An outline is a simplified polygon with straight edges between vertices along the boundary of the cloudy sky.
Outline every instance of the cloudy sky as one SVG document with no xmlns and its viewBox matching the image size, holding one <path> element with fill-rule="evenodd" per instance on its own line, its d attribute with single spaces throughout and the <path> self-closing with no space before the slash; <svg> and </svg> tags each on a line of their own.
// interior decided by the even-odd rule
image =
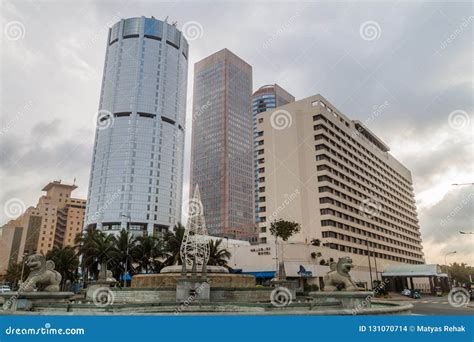
<svg viewBox="0 0 474 342">
<path fill-rule="evenodd" d="M 65 1 L 17 0 L 1 2 L 1 93 L 0 170 L 0 224 L 9 220 L 4 206 L 16 198 L 27 206 L 35 205 L 43 186 L 51 180 L 77 181 L 76 197 L 86 197 L 108 26 L 121 18 L 145 15 L 177 22 L 179 28 L 186 27 L 190 46 L 188 93 L 192 94 L 193 63 L 226 46 L 253 66 L 254 90 L 263 84 L 277 83 L 292 93 L 298 99 L 320 93 L 350 118 L 364 121 L 391 149 L 391 153 L 412 171 L 426 258 L 429 263 L 444 263 L 444 255 L 454 250 L 458 253 L 447 260 L 474 264 L 474 235 L 460 235 L 459 231 L 474 231 L 473 186 L 454 186 L 450 184 L 474 182 L 473 105 L 473 64 L 472 39 L 474 16 L 470 2 L 406 2 L 402 1 L 368 2 L 338 1 L 289 2 L 241 1 L 226 2 L 190 1 Z M 190 125 L 188 121 L 185 178 L 189 175 Z M 188 94 L 188 119 L 191 117 L 192 100 Z M 187 196 L 188 180 L 183 194 Z"/>
</svg>

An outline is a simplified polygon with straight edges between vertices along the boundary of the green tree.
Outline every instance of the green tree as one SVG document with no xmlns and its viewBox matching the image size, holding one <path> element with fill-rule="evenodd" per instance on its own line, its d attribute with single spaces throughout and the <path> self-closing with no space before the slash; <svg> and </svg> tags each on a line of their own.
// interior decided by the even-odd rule
<svg viewBox="0 0 474 342">
<path fill-rule="evenodd" d="M 459 283 L 467 283 L 470 281 L 469 276 L 470 275 L 474 277 L 474 267 L 470 266 L 465 263 L 458 263 L 454 262 L 453 264 L 449 265 L 442 265 L 441 268 L 442 272 L 449 274 L 450 278 L 454 280 Z"/>
<path fill-rule="evenodd" d="M 23 279 L 21 279 L 21 274 L 22 270 L 23 262 L 15 263 L 16 262 L 11 262 L 6 270 L 5 281 L 11 285 L 12 289 L 16 289 L 19 281 L 25 281 L 29 273 L 29 269 L 26 265 L 24 266 L 23 275 Z"/>
<path fill-rule="evenodd" d="M 284 255 L 283 251 L 284 245 L 281 246 L 281 257 L 280 259 L 278 248 L 278 238 L 280 238 L 284 241 L 287 241 L 290 237 L 299 232 L 301 228 L 300 224 L 292 221 L 282 220 L 284 219 L 278 219 L 271 222 L 270 230 L 271 234 L 275 237 L 275 243 L 276 265 L 276 270 L 275 279 L 281 279 L 279 278 L 286 279 L 283 256 Z"/>
<path fill-rule="evenodd" d="M 270 233 L 277 239 L 278 237 L 282 239 L 283 241 L 287 241 L 291 236 L 299 232 L 301 228 L 300 224 L 297 223 L 292 221 L 287 221 L 282 219 L 278 219 L 271 222 Z"/>
<path fill-rule="evenodd" d="M 182 264 L 181 259 L 181 246 L 184 236 L 185 228 L 180 224 L 182 223 L 177 223 L 174 228 L 172 232 L 167 232 L 164 237 L 165 249 L 167 256 L 164 264 L 168 266 L 177 264 L 180 265 Z"/>
<path fill-rule="evenodd" d="M 72 282 L 77 279 L 77 270 L 79 263 L 79 259 L 78 255 L 73 247 L 67 246 L 65 247 L 55 247 L 47 253 L 46 258 L 48 260 L 52 260 L 55 264 L 55 270 L 59 272 L 62 276 L 61 287 L 65 290 L 65 285 L 67 281 Z"/>
<path fill-rule="evenodd" d="M 85 274 L 85 279 L 94 278 L 92 279 L 97 279 L 99 271 L 99 265 L 104 263 L 108 264 L 116 258 L 116 238 L 111 234 L 107 234 L 101 231 L 91 227 L 88 227 L 85 231 L 76 237 L 75 242 L 79 253 L 82 257 L 81 266 Z"/>
<path fill-rule="evenodd" d="M 137 243 L 136 247 L 134 251 L 134 259 L 138 264 L 138 269 L 142 272 L 148 273 L 150 271 L 159 272 L 164 265 L 162 261 L 167 255 L 164 250 L 163 241 L 155 237 L 151 236 L 141 236 L 137 238 Z"/>
<path fill-rule="evenodd" d="M 117 276 L 127 273 L 131 274 L 135 273 L 134 264 L 136 260 L 137 254 L 137 241 L 135 237 L 128 230 L 122 229 L 118 236 L 115 240 L 115 244 L 113 250 L 112 269 Z"/>
<path fill-rule="evenodd" d="M 210 250 L 209 256 L 208 265 L 217 266 L 223 266 L 227 268 L 228 268 L 228 261 L 231 257 L 231 253 L 226 249 L 221 246 L 222 242 L 222 238 L 216 241 L 212 240 L 209 243 L 209 252 Z"/>
</svg>

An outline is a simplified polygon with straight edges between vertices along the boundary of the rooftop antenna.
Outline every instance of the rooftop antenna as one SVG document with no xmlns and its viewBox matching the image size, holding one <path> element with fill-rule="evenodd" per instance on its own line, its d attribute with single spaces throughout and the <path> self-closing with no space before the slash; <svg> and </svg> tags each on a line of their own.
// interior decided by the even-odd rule
<svg viewBox="0 0 474 342">
<path fill-rule="evenodd" d="M 175 26 L 176 28 L 177 24 L 177 21 L 173 21 L 175 22 L 172 22 L 172 26 Z"/>
<path fill-rule="evenodd" d="M 169 16 L 167 16 L 164 21 L 167 22 Z"/>
<path fill-rule="evenodd" d="M 75 176 L 73 183 L 73 185 L 75 185 L 76 179 L 76 178 Z"/>
</svg>

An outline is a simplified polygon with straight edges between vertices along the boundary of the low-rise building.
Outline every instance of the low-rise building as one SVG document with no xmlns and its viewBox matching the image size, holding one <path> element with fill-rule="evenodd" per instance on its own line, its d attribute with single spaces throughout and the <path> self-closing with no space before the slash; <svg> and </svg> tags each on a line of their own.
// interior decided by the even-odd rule
<svg viewBox="0 0 474 342">
<path fill-rule="evenodd" d="M 47 193 L 40 197 L 36 206 L 28 208 L 22 215 L 15 219 L 11 220 L 0 228 L 0 275 L 4 274 L 8 266 L 11 262 L 19 262 L 25 254 L 39 253 L 44 255 L 55 246 L 73 246 L 76 235 L 81 233 L 84 222 L 84 213 L 86 200 L 71 197 L 71 192 L 78 187 L 74 185 L 64 184 L 59 181 L 53 181 L 45 186 L 42 190 Z"/>
</svg>

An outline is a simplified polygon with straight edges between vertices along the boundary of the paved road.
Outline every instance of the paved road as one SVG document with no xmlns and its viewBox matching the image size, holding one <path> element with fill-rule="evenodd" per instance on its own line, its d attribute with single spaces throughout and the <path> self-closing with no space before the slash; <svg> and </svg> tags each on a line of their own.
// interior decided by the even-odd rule
<svg viewBox="0 0 474 342">
<path fill-rule="evenodd" d="M 447 315 L 474 316 L 474 307 L 472 307 L 474 303 L 471 301 L 471 307 L 455 307 L 451 306 L 448 302 L 447 297 L 422 297 L 421 299 L 415 300 L 412 299 L 408 301 L 413 304 L 414 308 L 413 307 L 412 313 L 416 315 Z"/>
</svg>

